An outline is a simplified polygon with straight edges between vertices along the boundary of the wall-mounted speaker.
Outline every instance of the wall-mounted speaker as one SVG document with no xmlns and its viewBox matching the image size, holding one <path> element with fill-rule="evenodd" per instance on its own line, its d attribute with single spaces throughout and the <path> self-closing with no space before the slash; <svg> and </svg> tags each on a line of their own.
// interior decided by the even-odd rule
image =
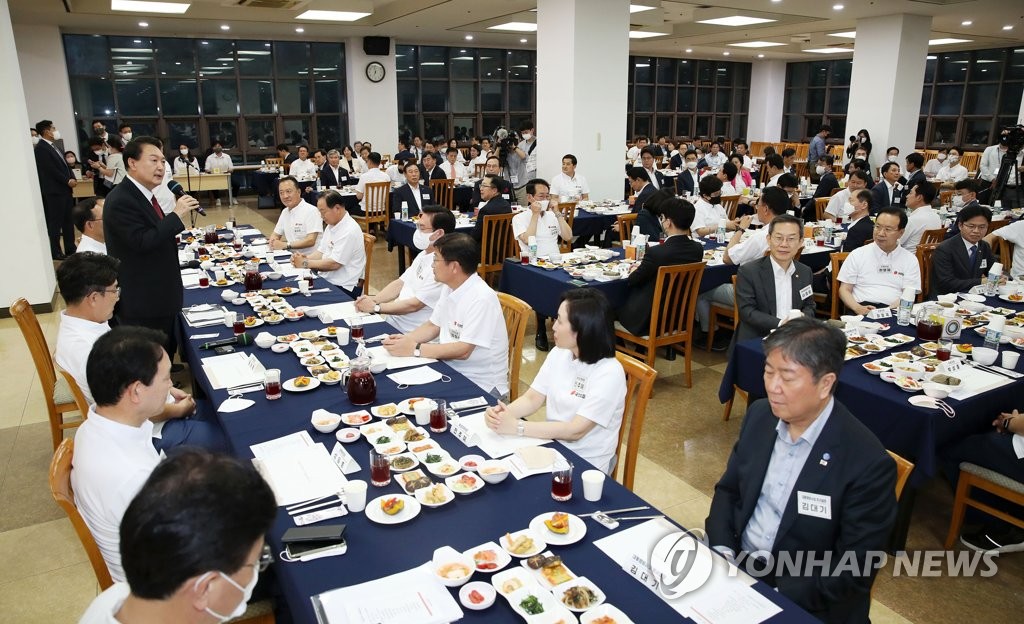
<svg viewBox="0 0 1024 624">
<path fill-rule="evenodd" d="M 363 43 L 364 53 L 368 55 L 381 56 L 388 56 L 390 53 L 390 37 L 369 36 L 364 38 Z"/>
</svg>

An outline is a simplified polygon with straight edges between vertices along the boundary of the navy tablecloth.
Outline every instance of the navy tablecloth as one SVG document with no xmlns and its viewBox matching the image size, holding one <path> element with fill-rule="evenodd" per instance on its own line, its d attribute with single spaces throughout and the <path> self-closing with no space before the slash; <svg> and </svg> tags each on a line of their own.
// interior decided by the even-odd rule
<svg viewBox="0 0 1024 624">
<path fill-rule="evenodd" d="M 880 357 L 867 356 L 848 361 L 841 371 L 835 397 L 842 403 L 875 434 L 886 448 L 914 462 L 915 468 L 910 482 L 917 486 L 936 474 L 940 468 L 938 452 L 944 445 L 972 434 L 991 430 L 991 421 L 1002 411 L 1010 411 L 1019 405 L 1024 380 L 1017 380 L 1012 383 L 964 400 L 945 399 L 956 411 L 956 418 L 948 418 L 940 411 L 913 406 L 907 401 L 912 395 L 864 370 L 860 364 Z M 765 359 L 761 338 L 737 343 L 722 380 L 719 395 L 723 403 L 733 396 L 733 384 L 750 394 L 749 402 L 765 396 L 763 377 Z M 980 346 L 984 341 L 975 331 L 964 330 L 960 341 Z M 915 327 L 898 327 L 892 319 L 891 328 L 886 334 L 902 332 L 914 336 Z M 920 340 L 901 348 L 891 349 L 887 353 L 909 349 Z"/>
<path fill-rule="evenodd" d="M 275 563 L 275 576 L 295 622 L 308 623 L 316 621 L 310 597 L 332 589 L 364 582 L 405 570 L 429 560 L 434 549 L 446 544 L 463 550 L 523 528 L 538 514 L 561 510 L 577 514 L 604 509 L 634 507 L 644 501 L 615 482 L 607 480 L 600 504 L 583 501 L 580 473 L 590 465 L 563 447 L 558 449 L 575 463 L 574 499 L 560 504 L 550 499 L 550 478 L 540 475 L 517 481 L 512 477 L 437 509 L 425 509 L 414 519 L 397 527 L 373 524 L 360 512 L 335 520 L 347 524 L 348 554 L 304 563 Z M 317 433 L 310 425 L 310 415 L 317 407 L 340 413 L 354 409 L 338 385 L 295 394 L 286 392 L 282 398 L 270 403 L 259 392 L 246 395 L 257 403 L 242 412 L 217 415 L 236 453 L 241 458 L 252 458 L 249 446 L 302 430 L 332 449 L 335 442 L 333 435 Z M 586 575 L 606 593 L 608 601 L 623 610 L 636 622 L 685 621 L 666 604 L 630 578 L 592 543 L 609 531 L 589 520 L 587 537 L 575 545 L 553 548 L 577 575 Z M 451 401 L 485 395 L 483 391 L 441 362 L 431 365 L 452 377 L 451 382 L 400 390 L 382 374 L 376 376 L 379 403 L 418 396 L 439 397 Z M 305 372 L 292 354 L 276 354 L 251 345 L 243 350 L 256 353 L 265 366 L 281 368 L 283 380 Z M 196 341 L 186 339 L 184 347 L 198 383 L 217 405 L 228 396 L 224 390 L 213 390 L 199 367 L 201 358 L 211 353 L 198 350 Z M 814 622 L 808 615 L 762 582 L 754 588 L 785 609 L 772 622 Z M 466 610 L 466 622 L 517 622 L 521 620 L 502 599 L 495 606 L 481 612 Z M 322 324 L 314 318 L 251 330 L 282 334 L 322 328 Z M 281 535 L 295 524 L 282 507 L 268 538 L 275 553 L 282 551 Z M 294 295 L 289 298 L 293 305 L 316 305 L 349 299 L 342 292 L 334 291 L 310 296 Z M 347 447 L 362 469 L 349 477 L 369 480 L 367 466 L 369 444 L 362 439 Z M 186 305 L 215 301 L 220 292 L 217 288 L 185 290 Z M 432 436 L 455 457 L 472 452 L 449 433 Z M 394 482 L 383 488 L 370 487 L 367 499 L 400 493 L 400 487 Z M 227 337 L 229 328 L 190 328 L 181 323 L 186 336 L 215 332 Z M 368 338 L 384 331 L 386 324 L 365 326 Z M 318 278 L 312 288 L 322 288 L 326 282 Z M 351 344 L 343 349 L 352 357 L 355 347 Z M 473 580 L 487 580 L 490 575 L 477 574 Z"/>
</svg>

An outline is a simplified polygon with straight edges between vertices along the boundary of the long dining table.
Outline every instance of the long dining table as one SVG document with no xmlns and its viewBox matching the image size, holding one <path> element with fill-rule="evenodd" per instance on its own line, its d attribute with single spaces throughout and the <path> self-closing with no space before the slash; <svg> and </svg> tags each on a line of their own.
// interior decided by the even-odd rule
<svg viewBox="0 0 1024 624">
<path fill-rule="evenodd" d="M 578 515 L 594 511 L 646 505 L 640 497 L 608 478 L 605 483 L 603 496 L 598 504 L 583 499 L 580 473 L 591 465 L 557 442 L 552 444 L 575 465 L 573 496 L 568 502 L 557 503 L 551 497 L 551 478 L 543 475 L 491 484 L 439 508 L 424 508 L 417 516 L 402 524 L 390 526 L 374 523 L 363 513 L 352 512 L 331 522 L 346 523 L 348 551 L 343 555 L 296 563 L 277 561 L 273 577 L 294 622 L 316 622 L 317 617 L 312 598 L 323 592 L 385 577 L 427 563 L 435 549 L 446 544 L 462 551 L 527 527 L 531 519 L 544 512 L 562 511 Z M 256 403 L 240 412 L 216 413 L 236 456 L 247 460 L 254 456 L 251 446 L 303 431 L 330 448 L 336 443 L 334 434 L 319 433 L 311 425 L 311 413 L 318 408 L 341 414 L 355 410 L 341 385 L 322 385 L 308 392 L 286 392 L 280 400 L 267 401 L 262 390 L 244 396 Z M 635 580 L 593 543 L 612 532 L 589 519 L 585 538 L 572 545 L 550 547 L 576 575 L 585 576 L 606 593 L 607 601 L 625 612 L 635 622 L 687 621 L 667 603 Z M 483 397 L 491 405 L 495 400 L 443 361 L 429 365 L 451 381 L 401 388 L 385 374 L 376 375 L 377 405 L 422 396 L 454 401 Z M 199 343 L 232 336 L 232 329 L 222 325 L 191 327 L 181 315 L 183 350 L 194 374 L 194 384 L 216 407 L 230 396 L 226 389 L 216 389 L 202 369 L 203 359 L 213 353 L 202 349 Z M 256 356 L 266 368 L 280 368 L 282 381 L 307 373 L 296 356 L 250 345 L 237 349 Z M 317 277 L 308 296 L 298 293 L 285 296 L 294 307 L 319 306 L 349 301 L 347 295 Z M 785 597 L 758 580 L 752 588 L 782 609 L 769 622 L 809 622 L 816 621 Z M 185 307 L 222 303 L 227 309 L 249 314 L 249 304 L 236 305 L 222 300 L 220 287 L 186 288 Z M 500 597 L 494 606 L 482 611 L 464 610 L 464 622 L 518 622 L 520 618 Z M 257 327 L 249 332 L 266 331 L 276 336 L 322 329 L 326 326 L 316 317 L 304 316 L 297 321 Z M 282 506 L 267 539 L 275 554 L 283 551 L 282 534 L 296 523 Z M 360 468 L 347 477 L 368 480 L 368 441 L 361 439 L 345 446 Z M 464 444 L 450 430 L 430 437 L 456 458 L 480 451 Z M 404 493 L 394 479 L 387 487 L 368 487 L 367 505 L 380 496 Z M 366 339 L 394 331 L 386 321 L 365 325 Z M 285 278 L 263 283 L 266 288 L 296 287 L 296 283 Z M 341 346 L 348 357 L 355 357 L 356 343 Z M 476 572 L 472 580 L 489 580 L 489 575 Z M 196 341 L 193 336 L 215 334 Z"/>
</svg>

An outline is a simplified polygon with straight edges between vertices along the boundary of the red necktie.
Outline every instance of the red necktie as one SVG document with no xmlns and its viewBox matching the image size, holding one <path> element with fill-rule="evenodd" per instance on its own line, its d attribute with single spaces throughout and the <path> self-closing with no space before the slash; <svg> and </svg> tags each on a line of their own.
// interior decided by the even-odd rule
<svg viewBox="0 0 1024 624">
<path fill-rule="evenodd" d="M 151 202 L 156 214 L 158 220 L 162 220 L 164 216 L 163 212 L 154 194 L 151 198 Z"/>
</svg>

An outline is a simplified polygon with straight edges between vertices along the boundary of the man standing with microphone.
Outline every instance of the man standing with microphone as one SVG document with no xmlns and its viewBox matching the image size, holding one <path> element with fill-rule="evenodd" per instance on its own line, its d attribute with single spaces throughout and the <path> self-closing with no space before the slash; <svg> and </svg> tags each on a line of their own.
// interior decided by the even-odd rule
<svg viewBox="0 0 1024 624">
<path fill-rule="evenodd" d="M 179 195 L 172 212 L 165 215 L 153 191 L 162 184 L 167 166 L 160 141 L 152 137 L 137 137 L 126 146 L 123 153 L 127 174 L 126 179 L 109 193 L 104 206 L 104 231 L 109 255 L 120 260 L 119 282 L 121 293 L 118 315 L 120 324 L 144 326 L 162 331 L 167 337 L 165 348 L 172 361 L 176 350 L 176 316 L 184 302 L 175 235 L 184 230 L 184 218 L 189 212 L 200 209 L 198 201 L 189 195 Z"/>
</svg>

